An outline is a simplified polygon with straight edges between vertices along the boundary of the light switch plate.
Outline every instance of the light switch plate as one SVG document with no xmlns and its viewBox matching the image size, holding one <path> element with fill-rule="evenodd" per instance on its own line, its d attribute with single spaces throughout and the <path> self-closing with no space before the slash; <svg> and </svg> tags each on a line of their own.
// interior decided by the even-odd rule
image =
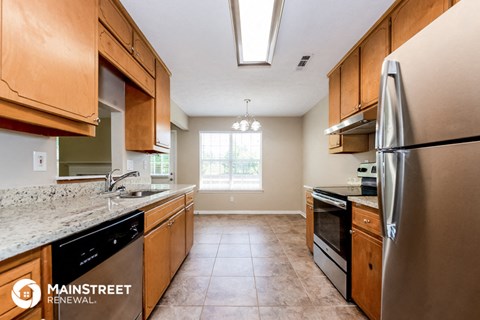
<svg viewBox="0 0 480 320">
<path fill-rule="evenodd" d="M 47 171 L 47 153 L 45 152 L 34 151 L 33 154 L 33 171 Z"/>
<path fill-rule="evenodd" d="M 132 160 L 127 160 L 127 170 L 130 171 L 134 170 L 134 161 Z"/>
</svg>

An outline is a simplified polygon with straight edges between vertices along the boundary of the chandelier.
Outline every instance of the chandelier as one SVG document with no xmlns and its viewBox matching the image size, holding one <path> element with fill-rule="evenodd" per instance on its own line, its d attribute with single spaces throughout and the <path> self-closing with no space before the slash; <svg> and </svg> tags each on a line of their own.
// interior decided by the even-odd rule
<svg viewBox="0 0 480 320">
<path fill-rule="evenodd" d="M 244 132 L 249 130 L 254 131 L 258 131 L 261 127 L 261 125 L 259 121 L 258 121 L 252 116 L 248 113 L 248 105 L 251 100 L 249 99 L 244 99 L 244 100 L 246 104 L 246 112 L 244 116 L 239 116 L 233 124 L 231 129 L 238 130 Z"/>
</svg>

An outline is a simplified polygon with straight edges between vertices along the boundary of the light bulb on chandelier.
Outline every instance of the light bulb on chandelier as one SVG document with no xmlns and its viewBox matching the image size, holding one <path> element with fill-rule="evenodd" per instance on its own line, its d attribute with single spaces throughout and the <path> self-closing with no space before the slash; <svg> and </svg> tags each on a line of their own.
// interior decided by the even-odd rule
<svg viewBox="0 0 480 320">
<path fill-rule="evenodd" d="M 246 104 L 246 112 L 244 116 L 239 116 L 233 124 L 231 129 L 238 130 L 244 132 L 249 130 L 254 131 L 258 131 L 261 127 L 261 123 L 248 113 L 248 105 L 251 100 L 249 99 L 244 99 L 244 100 Z"/>
</svg>

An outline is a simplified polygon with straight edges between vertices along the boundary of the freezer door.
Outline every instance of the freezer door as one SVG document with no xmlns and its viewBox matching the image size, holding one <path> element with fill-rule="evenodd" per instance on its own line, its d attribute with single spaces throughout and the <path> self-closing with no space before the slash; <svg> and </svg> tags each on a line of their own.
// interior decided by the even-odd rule
<svg viewBox="0 0 480 320">
<path fill-rule="evenodd" d="M 480 90 L 478 89 L 480 81 L 480 65 L 479 61 L 480 43 L 479 39 L 480 29 L 480 1 L 466 0 L 457 4 L 387 57 L 383 67 L 378 112 L 377 149 L 387 149 L 480 136 Z"/>
<path fill-rule="evenodd" d="M 479 167 L 480 151 L 480 142 L 473 142 L 399 151 L 386 157 L 396 157 L 397 174 L 395 178 L 397 191 L 391 201 L 395 213 L 383 222 L 396 223 L 396 232 L 394 237 L 385 237 L 384 242 L 382 300 L 382 320 L 436 319 L 480 319 L 480 171 Z M 386 171 L 391 171 L 388 167 L 392 161 L 385 161 Z"/>
</svg>

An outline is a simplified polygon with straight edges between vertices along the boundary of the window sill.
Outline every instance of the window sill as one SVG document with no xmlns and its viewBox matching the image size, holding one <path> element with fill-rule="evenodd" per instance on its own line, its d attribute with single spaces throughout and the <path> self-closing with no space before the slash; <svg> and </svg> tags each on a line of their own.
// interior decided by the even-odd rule
<svg viewBox="0 0 480 320">
<path fill-rule="evenodd" d="M 170 175 L 165 175 L 151 174 L 151 176 L 150 174 L 151 178 L 165 178 L 165 179 L 170 177 Z"/>
<path fill-rule="evenodd" d="M 219 190 L 203 189 L 199 189 L 198 192 L 201 193 L 263 193 L 264 191 L 264 189 L 246 190 Z"/>
</svg>

